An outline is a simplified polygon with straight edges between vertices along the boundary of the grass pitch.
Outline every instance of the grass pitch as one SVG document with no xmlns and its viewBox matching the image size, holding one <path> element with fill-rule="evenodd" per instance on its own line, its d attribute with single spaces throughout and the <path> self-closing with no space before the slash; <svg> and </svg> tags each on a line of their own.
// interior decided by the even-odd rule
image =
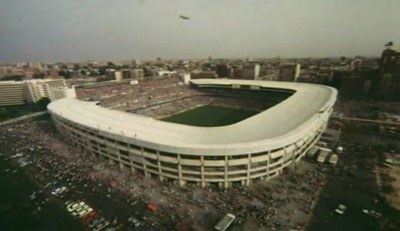
<svg viewBox="0 0 400 231">
<path fill-rule="evenodd" d="M 173 115 L 162 120 L 164 121 L 195 126 L 209 127 L 222 126 L 233 124 L 250 117 L 260 112 L 250 110 L 233 108 L 220 106 L 208 105 L 204 105 L 206 106 L 201 106 L 194 109 Z"/>
</svg>

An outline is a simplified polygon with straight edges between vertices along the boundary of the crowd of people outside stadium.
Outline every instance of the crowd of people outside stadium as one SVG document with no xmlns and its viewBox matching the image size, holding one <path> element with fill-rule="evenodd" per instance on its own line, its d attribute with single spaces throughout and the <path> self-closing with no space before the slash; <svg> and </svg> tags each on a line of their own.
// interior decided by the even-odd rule
<svg viewBox="0 0 400 231">
<path fill-rule="evenodd" d="M 50 176 L 60 181 L 76 182 L 75 194 L 84 197 L 86 192 L 95 193 L 104 193 L 108 196 L 128 205 L 134 201 L 156 204 L 160 209 L 158 213 L 153 215 L 142 215 L 152 219 L 152 223 L 161 227 L 173 223 L 183 222 L 191 224 L 196 230 L 206 230 L 212 227 L 223 214 L 230 212 L 237 214 L 239 225 L 252 229 L 252 227 L 263 227 L 279 229 L 300 228 L 305 226 L 311 214 L 313 204 L 324 181 L 324 175 L 313 164 L 305 163 L 296 172 L 289 172 L 268 182 L 260 182 L 249 187 L 235 186 L 230 189 L 226 190 L 211 186 L 202 189 L 195 185 L 180 186 L 143 176 L 139 173 L 126 168 L 120 169 L 119 165 L 93 157 L 92 155 L 70 145 L 55 131 L 51 121 L 29 121 L 16 125 L 8 125 L 0 131 L 1 145 L 11 147 L 10 151 L 14 153 L 22 153 L 31 157 L 32 165 L 26 169 L 37 181 L 45 181 Z M 120 226 L 125 220 L 116 216 L 125 216 L 120 213 L 101 210 L 104 214 L 109 213 L 111 218 L 117 221 Z M 31 139 L 28 144 L 25 139 Z"/>
</svg>

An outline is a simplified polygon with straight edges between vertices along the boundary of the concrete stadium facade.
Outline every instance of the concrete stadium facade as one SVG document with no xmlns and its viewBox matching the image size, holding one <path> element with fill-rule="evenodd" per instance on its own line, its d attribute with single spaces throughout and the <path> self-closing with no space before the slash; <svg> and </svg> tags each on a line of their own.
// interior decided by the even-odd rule
<svg viewBox="0 0 400 231">
<path fill-rule="evenodd" d="M 247 119 L 231 125 L 219 127 L 197 127 L 170 123 L 139 115 L 109 109 L 98 106 L 95 102 L 87 102 L 69 98 L 62 99 L 51 103 L 48 107 L 57 129 L 71 142 L 84 150 L 87 155 L 91 154 L 105 158 L 112 162 L 118 163 L 121 168 L 128 168 L 134 171 L 141 171 L 144 175 L 156 177 L 162 180 L 173 181 L 181 185 L 189 183 L 195 183 L 202 187 L 212 184 L 227 188 L 235 184 L 247 185 L 259 181 L 266 181 L 278 175 L 288 168 L 295 167 L 308 150 L 316 144 L 324 131 L 336 100 L 337 93 L 335 89 L 326 86 L 296 83 L 244 80 L 201 79 L 190 81 L 193 86 L 201 88 L 216 88 L 243 89 L 255 91 L 285 91 L 293 93 L 289 98 L 267 110 Z"/>
</svg>

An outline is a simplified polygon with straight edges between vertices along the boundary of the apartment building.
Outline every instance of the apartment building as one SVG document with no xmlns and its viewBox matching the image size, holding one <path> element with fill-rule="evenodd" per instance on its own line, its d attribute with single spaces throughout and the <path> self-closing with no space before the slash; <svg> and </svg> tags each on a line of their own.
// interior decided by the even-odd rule
<svg viewBox="0 0 400 231">
<path fill-rule="evenodd" d="M 21 81 L 0 81 L 0 106 L 21 105 L 25 104 L 25 84 Z"/>
<path fill-rule="evenodd" d="M 48 98 L 53 101 L 66 97 L 66 83 L 64 79 L 33 79 L 35 80 L 13 81 L 0 81 L 0 106 L 21 105 L 25 104 L 27 102 L 36 102 L 43 98 Z"/>
</svg>

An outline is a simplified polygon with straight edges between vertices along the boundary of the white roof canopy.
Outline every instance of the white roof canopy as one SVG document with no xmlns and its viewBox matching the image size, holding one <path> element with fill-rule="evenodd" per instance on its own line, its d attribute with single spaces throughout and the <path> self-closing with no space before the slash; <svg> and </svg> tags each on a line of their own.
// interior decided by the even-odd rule
<svg viewBox="0 0 400 231">
<path fill-rule="evenodd" d="M 210 84 L 215 85 L 246 85 L 293 90 L 294 94 L 282 102 L 258 114 L 234 124 L 220 127 L 199 127 L 166 122 L 143 116 L 105 108 L 99 106 L 94 102 L 87 102 L 69 98 L 65 98 L 51 103 L 48 107 L 49 111 L 75 123 L 118 136 L 125 140 L 138 145 L 163 151 L 176 153 L 212 155 L 221 154 L 239 154 L 252 153 L 276 149 L 298 141 L 321 125 L 326 110 L 332 107 L 336 99 L 337 90 L 326 86 L 301 83 L 243 80 L 211 79 L 191 80 L 194 85 Z"/>
</svg>

